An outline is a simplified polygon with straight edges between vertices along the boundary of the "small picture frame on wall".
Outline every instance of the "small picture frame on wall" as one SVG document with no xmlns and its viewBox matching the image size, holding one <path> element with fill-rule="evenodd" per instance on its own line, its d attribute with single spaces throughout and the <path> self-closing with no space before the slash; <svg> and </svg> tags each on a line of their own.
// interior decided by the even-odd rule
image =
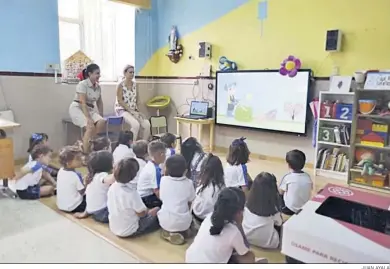
<svg viewBox="0 0 390 269">
<path fill-rule="evenodd" d="M 330 79 L 330 86 L 329 91 L 332 92 L 346 93 L 350 92 L 351 84 L 352 80 L 352 76 L 332 76 Z"/>
<path fill-rule="evenodd" d="M 390 90 L 390 72 L 368 72 L 366 76 L 366 79 L 364 87 L 365 90 Z"/>
</svg>

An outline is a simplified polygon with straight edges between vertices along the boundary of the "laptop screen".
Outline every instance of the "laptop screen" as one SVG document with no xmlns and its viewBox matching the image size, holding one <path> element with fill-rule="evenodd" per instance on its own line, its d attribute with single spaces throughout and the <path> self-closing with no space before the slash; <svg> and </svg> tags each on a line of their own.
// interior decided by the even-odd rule
<svg viewBox="0 0 390 269">
<path fill-rule="evenodd" d="M 208 104 L 208 102 L 194 101 L 192 101 L 191 104 L 190 111 L 190 115 L 205 116 L 207 116 Z"/>
</svg>

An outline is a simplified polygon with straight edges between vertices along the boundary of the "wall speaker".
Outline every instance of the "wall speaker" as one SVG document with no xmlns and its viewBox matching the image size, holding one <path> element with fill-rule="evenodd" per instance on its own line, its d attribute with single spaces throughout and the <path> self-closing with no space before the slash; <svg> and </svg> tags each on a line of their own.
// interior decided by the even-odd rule
<svg viewBox="0 0 390 269">
<path fill-rule="evenodd" d="M 331 52 L 336 52 L 341 50 L 342 32 L 339 30 L 328 30 L 326 34 L 326 41 L 325 50 Z"/>
<path fill-rule="evenodd" d="M 211 44 L 206 42 L 200 42 L 199 45 L 199 58 L 211 58 Z"/>
</svg>

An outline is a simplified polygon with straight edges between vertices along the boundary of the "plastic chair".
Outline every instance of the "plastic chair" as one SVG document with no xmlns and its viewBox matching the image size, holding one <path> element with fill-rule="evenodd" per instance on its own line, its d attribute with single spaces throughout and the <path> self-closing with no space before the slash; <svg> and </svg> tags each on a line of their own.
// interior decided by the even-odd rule
<svg viewBox="0 0 390 269">
<path fill-rule="evenodd" d="M 168 127 L 167 120 L 165 116 L 154 116 L 150 117 L 150 122 L 152 139 L 155 140 L 160 139 L 162 135 L 163 135 L 168 132 Z M 175 134 L 177 140 L 179 140 L 180 146 L 182 143 L 182 138 L 179 134 Z"/>
<path fill-rule="evenodd" d="M 107 116 L 109 117 L 105 117 L 106 121 L 106 130 L 105 134 L 107 138 L 109 138 L 112 143 L 117 143 L 119 138 L 119 134 L 123 129 L 123 125 L 124 121 L 123 117 L 119 116 Z M 110 127 L 119 127 L 119 130 L 111 131 L 110 132 Z"/>
</svg>

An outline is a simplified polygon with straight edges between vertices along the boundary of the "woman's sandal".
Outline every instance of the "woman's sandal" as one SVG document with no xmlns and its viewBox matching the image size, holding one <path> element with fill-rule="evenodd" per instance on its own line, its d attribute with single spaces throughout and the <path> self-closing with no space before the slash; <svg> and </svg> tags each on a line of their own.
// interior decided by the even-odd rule
<svg viewBox="0 0 390 269">
<path fill-rule="evenodd" d="M 174 245 L 183 245 L 185 242 L 184 236 L 182 234 L 178 233 L 171 233 L 167 231 L 163 230 L 162 229 L 160 236 L 161 234 L 161 238 L 169 242 Z"/>
</svg>

